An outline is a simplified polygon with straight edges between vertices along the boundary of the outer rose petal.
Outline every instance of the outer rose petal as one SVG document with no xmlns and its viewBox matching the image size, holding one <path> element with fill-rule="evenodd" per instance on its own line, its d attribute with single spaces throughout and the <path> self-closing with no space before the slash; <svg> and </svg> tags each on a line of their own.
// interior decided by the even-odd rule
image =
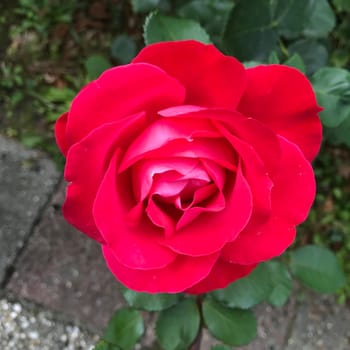
<svg viewBox="0 0 350 350">
<path fill-rule="evenodd" d="M 277 133 L 285 137 L 299 146 L 308 160 L 312 160 L 318 152 L 320 147 L 322 135 L 322 127 L 317 113 L 321 110 L 317 105 L 316 99 L 310 83 L 305 76 L 295 69 L 290 67 L 278 65 L 270 65 L 266 66 L 259 66 L 252 68 L 246 70 L 248 81 L 247 87 L 237 109 L 248 117 L 256 118 L 269 126 Z"/>
<path fill-rule="evenodd" d="M 219 258 L 208 276 L 197 284 L 190 288 L 185 291 L 186 293 L 195 294 L 199 294 L 208 292 L 215 289 L 224 288 L 229 284 L 240 278 L 244 277 L 250 273 L 256 266 L 256 264 L 250 265 L 241 265 L 229 263 L 220 258 Z"/>
<path fill-rule="evenodd" d="M 56 142 L 60 150 L 65 157 L 69 148 L 66 139 L 66 128 L 68 112 L 66 112 L 60 116 L 56 122 L 55 127 L 55 134 Z"/>
<path fill-rule="evenodd" d="M 224 127 L 218 123 L 214 123 L 217 127 L 232 145 L 239 155 L 241 159 L 244 175 L 251 189 L 253 200 L 253 211 L 252 220 L 260 222 L 266 221 L 271 212 L 271 193 L 273 185 L 265 166 L 258 154 L 249 143 L 247 143 L 232 134 Z"/>
<path fill-rule="evenodd" d="M 267 126 L 255 119 L 246 117 L 235 111 L 224 110 L 222 109 L 207 108 L 185 105 L 187 106 L 178 106 L 169 108 L 158 112 L 158 114 L 164 117 L 171 118 L 199 119 L 199 120 L 204 119 L 213 121 L 216 126 L 219 122 L 226 127 L 231 133 L 244 141 L 253 147 L 266 166 L 269 172 L 273 172 L 278 166 L 280 158 L 279 142 L 275 133 Z M 221 152 L 215 151 L 218 155 Z"/>
<path fill-rule="evenodd" d="M 175 260 L 176 254 L 169 249 L 159 244 L 158 239 L 161 233 L 148 220 L 144 219 L 136 225 L 127 221 L 127 216 L 134 204 L 130 177 L 127 173 L 117 176 L 117 171 L 120 161 L 120 154 L 116 153 L 110 162 L 109 167 L 98 191 L 93 209 L 93 213 L 96 224 L 99 230 L 107 243 L 108 247 L 112 250 L 120 263 L 126 267 L 140 269 L 154 269 L 163 268 Z"/>
<path fill-rule="evenodd" d="M 288 222 L 295 225 L 299 224 L 305 220 L 308 214 L 314 200 L 316 191 L 316 185 L 313 170 L 310 164 L 305 158 L 300 149 L 294 144 L 279 136 L 282 153 L 280 171 L 277 176 L 273 178 L 274 186 L 272 190 L 272 210 L 274 214 L 284 219 Z"/>
<path fill-rule="evenodd" d="M 161 147 L 174 140 L 186 140 L 190 142 L 196 137 L 213 138 L 211 137 L 218 138 L 221 136 L 212 126 L 209 120 L 195 120 L 179 118 L 180 119 L 161 119 L 156 121 L 147 127 L 134 141 L 127 150 L 122 163 L 120 171 L 124 170 L 140 159 L 142 159 L 145 153 L 150 152 Z M 190 145 L 188 147 L 190 150 Z"/>
<path fill-rule="evenodd" d="M 104 241 L 97 228 L 92 213 L 93 203 L 99 186 L 102 180 L 113 152 L 124 144 L 128 138 L 133 138 L 140 128 L 142 129 L 145 124 L 145 113 L 140 113 L 123 120 L 122 126 L 120 122 L 116 122 L 104 125 L 96 129 L 81 141 L 73 145 L 68 151 L 65 172 L 65 179 L 70 182 L 67 188 L 66 200 L 63 206 L 63 213 L 66 220 L 92 238 L 104 243 Z"/>
<path fill-rule="evenodd" d="M 268 260 L 281 254 L 293 243 L 296 231 L 294 226 L 289 224 L 277 217 L 273 217 L 266 223 L 255 227 L 251 225 L 238 236 L 236 240 L 226 245 L 222 251 L 221 257 L 228 262 L 245 265 L 255 264 L 264 261 Z"/>
<path fill-rule="evenodd" d="M 161 68 L 181 82 L 186 88 L 186 103 L 196 105 L 210 107 L 219 107 L 231 109 L 235 109 L 240 99 L 245 88 L 245 73 L 243 65 L 237 60 L 232 57 L 224 55 L 212 45 L 205 45 L 196 41 L 188 40 L 189 41 L 166 42 L 158 43 L 147 46 L 139 53 L 132 63 L 145 62 L 153 64 Z"/>
<path fill-rule="evenodd" d="M 117 279 L 128 287 L 136 291 L 142 292 L 155 293 L 165 292 L 170 293 L 179 293 L 189 288 L 203 279 L 209 274 L 219 255 L 219 253 L 201 257 L 194 258 L 182 256 L 178 256 L 174 262 L 165 267 L 160 269 L 148 270 L 130 269 L 119 263 L 113 251 L 107 246 L 102 246 L 103 253 L 108 266 Z"/>
<path fill-rule="evenodd" d="M 154 113 L 160 109 L 175 105 L 182 104 L 185 96 L 185 91 L 182 85 L 172 77 L 168 75 L 158 67 L 142 63 L 115 67 L 106 71 L 96 80 L 86 86 L 74 99 L 69 113 L 66 133 L 69 146 L 78 141 L 95 128 L 105 123 L 117 121 L 129 115 L 143 111 Z"/>
</svg>

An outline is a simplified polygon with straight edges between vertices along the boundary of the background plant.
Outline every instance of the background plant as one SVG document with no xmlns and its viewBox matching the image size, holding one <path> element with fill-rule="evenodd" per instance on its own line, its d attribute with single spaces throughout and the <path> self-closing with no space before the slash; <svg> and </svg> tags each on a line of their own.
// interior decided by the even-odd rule
<svg viewBox="0 0 350 350">
<path fill-rule="evenodd" d="M 150 295 L 122 290 L 129 307 L 118 311 L 109 323 L 104 338 L 95 349 L 131 349 L 145 330 L 139 309 L 159 313 L 156 331 L 159 346 L 165 349 L 186 349 L 198 340 L 200 329 L 205 326 L 216 338 L 231 346 L 238 346 L 248 342 L 255 336 L 256 324 L 251 307 L 264 300 L 278 307 L 287 301 L 292 289 L 292 281 L 294 277 L 304 285 L 322 293 L 338 293 L 339 301 L 344 303 L 350 295 L 350 186 L 350 41 L 350 0 L 169 0 L 112 0 L 90 1 L 20 0 L 16 2 L 3 0 L 0 21 L 3 30 L 0 39 L 1 47 L 7 48 L 0 52 L 0 107 L 1 111 L 0 128 L 9 136 L 18 138 L 27 146 L 41 148 L 51 153 L 58 163 L 63 163 L 53 142 L 52 127 L 58 115 L 67 109 L 73 96 L 86 82 L 95 78 L 104 70 L 112 65 L 128 63 L 144 44 L 165 40 L 194 39 L 207 43 L 212 42 L 225 53 L 236 56 L 248 66 L 264 63 L 280 63 L 296 67 L 310 78 L 319 102 L 324 108 L 320 115 L 324 128 L 325 140 L 320 154 L 314 165 L 318 183 L 318 195 L 308 220 L 299 229 L 298 238 L 293 249 L 278 260 L 262 264 L 249 276 L 222 290 L 208 294 L 196 300 L 192 296 L 176 295 Z M 184 321 L 174 323 L 174 312 Z M 345 277 L 338 267 L 338 263 L 345 272 Z"/>
</svg>

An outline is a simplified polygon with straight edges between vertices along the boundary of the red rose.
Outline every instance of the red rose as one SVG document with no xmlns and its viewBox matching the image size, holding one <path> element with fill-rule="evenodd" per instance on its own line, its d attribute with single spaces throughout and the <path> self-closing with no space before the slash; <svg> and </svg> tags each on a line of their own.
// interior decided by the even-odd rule
<svg viewBox="0 0 350 350">
<path fill-rule="evenodd" d="M 59 147 L 66 156 L 65 178 L 69 183 L 63 211 L 67 221 L 101 244 L 106 261 L 116 278 L 131 289 L 149 292 L 178 292 L 201 293 L 220 288 L 246 275 L 259 263 L 280 255 L 295 239 L 295 227 L 306 218 L 315 195 L 315 182 L 310 162 L 318 152 L 321 140 L 321 125 L 317 114 L 319 111 L 312 88 L 305 76 L 295 69 L 279 65 L 269 65 L 246 69 L 234 58 L 223 55 L 213 45 L 205 45 L 195 41 L 156 43 L 143 49 L 131 64 L 110 69 L 85 87 L 73 101 L 69 112 L 61 116 L 56 125 L 56 136 Z"/>
</svg>

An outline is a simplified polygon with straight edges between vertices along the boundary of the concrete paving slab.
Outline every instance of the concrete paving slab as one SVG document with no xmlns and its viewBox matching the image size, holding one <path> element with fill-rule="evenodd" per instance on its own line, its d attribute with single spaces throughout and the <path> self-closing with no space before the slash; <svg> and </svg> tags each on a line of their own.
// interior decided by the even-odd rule
<svg viewBox="0 0 350 350">
<path fill-rule="evenodd" d="M 56 320 L 54 316 L 49 311 L 36 309 L 25 303 L 12 302 L 4 298 L 0 299 L 0 349 L 9 350 L 18 350 L 22 349 L 29 350 L 90 350 L 97 341 L 98 337 L 85 330 L 73 324 L 67 324 Z"/>
<path fill-rule="evenodd" d="M 8 270 L 32 229 L 35 222 L 41 210 L 48 199 L 58 181 L 59 175 L 53 162 L 40 152 L 26 149 L 18 143 L 0 135 L 0 253 L 0 286 Z"/>
<path fill-rule="evenodd" d="M 297 309 L 295 322 L 286 350 L 350 350 L 350 307 L 337 304 L 334 296 L 322 296 L 309 293 L 306 295 L 304 300 L 300 304 Z"/>
<path fill-rule="evenodd" d="M 58 192 L 52 199 L 34 233 L 20 257 L 15 268 L 15 272 L 8 284 L 7 289 L 13 293 L 17 298 L 26 298 L 45 306 L 49 309 L 59 311 L 73 319 L 77 319 L 91 328 L 97 331 L 104 327 L 115 309 L 123 304 L 123 299 L 119 291 L 117 282 L 106 266 L 98 244 L 73 228 L 65 222 L 61 214 L 61 206 L 64 198 L 65 186 L 63 182 Z"/>
</svg>

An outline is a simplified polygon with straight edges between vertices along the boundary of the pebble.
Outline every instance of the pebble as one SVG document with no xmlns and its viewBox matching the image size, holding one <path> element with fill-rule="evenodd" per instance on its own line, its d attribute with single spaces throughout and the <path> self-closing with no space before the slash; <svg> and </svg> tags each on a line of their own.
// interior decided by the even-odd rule
<svg viewBox="0 0 350 350">
<path fill-rule="evenodd" d="M 0 299 L 0 349 L 5 350 L 16 350 L 20 349 L 33 350 L 92 350 L 94 346 L 98 341 L 98 336 L 92 334 L 75 325 L 68 325 L 56 320 L 48 311 L 37 311 L 22 305 L 17 302 L 13 303 L 4 298 Z"/>
</svg>

